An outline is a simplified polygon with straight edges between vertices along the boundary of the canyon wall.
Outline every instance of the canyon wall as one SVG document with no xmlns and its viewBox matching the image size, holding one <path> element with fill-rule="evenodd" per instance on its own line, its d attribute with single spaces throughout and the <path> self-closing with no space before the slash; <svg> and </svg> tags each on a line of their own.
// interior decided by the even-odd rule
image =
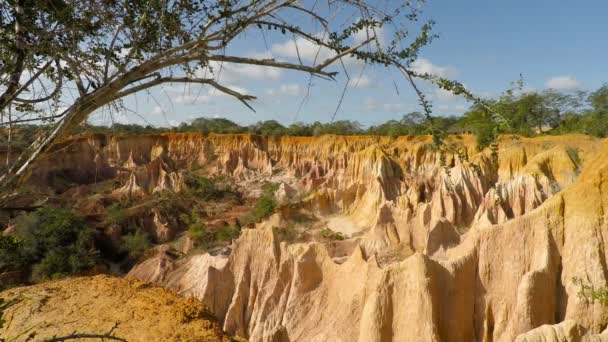
<svg viewBox="0 0 608 342">
<path fill-rule="evenodd" d="M 605 218 L 607 206 L 608 146 L 601 140 L 577 135 L 535 138 L 501 137 L 497 162 L 487 150 L 478 153 L 473 136 L 450 136 L 449 141 L 463 153 L 442 156 L 433 148 L 430 137 L 263 137 L 243 135 L 164 134 L 127 137 L 89 136 L 62 143 L 38 165 L 33 181 L 39 186 L 46 187 L 62 176 L 85 184 L 122 174 L 125 182 L 115 190 L 115 196 L 140 196 L 162 190 L 179 191 L 183 184 L 180 170 L 199 165 L 212 175 L 225 174 L 246 191 L 253 182 L 267 180 L 282 183 L 277 196 L 284 203 L 276 215 L 252 229 L 246 229 L 234 243 L 229 257 L 199 254 L 176 260 L 160 253 L 135 267 L 128 276 L 162 285 L 180 293 L 199 297 L 222 320 L 224 331 L 258 341 L 542 341 L 558 337 L 570 341 L 600 336 L 608 323 L 608 310 L 599 302 L 589 302 L 578 296 L 580 289 L 571 279 L 580 277 L 597 287 L 608 286 L 605 246 L 608 230 Z M 339 242 L 311 241 L 288 243 L 280 239 L 273 228 L 288 223 L 295 212 L 305 212 L 326 223 L 329 229 L 343 233 L 348 239 Z"/>
</svg>

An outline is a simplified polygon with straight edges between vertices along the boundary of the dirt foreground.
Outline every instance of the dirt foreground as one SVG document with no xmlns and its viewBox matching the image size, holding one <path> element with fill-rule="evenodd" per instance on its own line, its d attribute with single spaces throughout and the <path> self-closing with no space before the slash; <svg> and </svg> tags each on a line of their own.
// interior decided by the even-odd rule
<svg viewBox="0 0 608 342">
<path fill-rule="evenodd" d="M 192 298 L 183 298 L 166 290 L 137 281 L 106 276 L 94 276 L 68 279 L 8 290 L 0 293 L 0 297 L 7 301 L 16 300 L 15 304 L 4 310 L 2 318 L 5 322 L 0 334 L 3 339 L 21 341 L 26 340 L 30 335 L 34 336 L 33 341 L 42 341 L 57 336 L 69 335 L 74 333 L 101 334 L 108 333 L 117 322 L 113 335 L 129 341 L 232 341 L 222 331 L 215 319 L 203 306 L 200 302 Z"/>
</svg>

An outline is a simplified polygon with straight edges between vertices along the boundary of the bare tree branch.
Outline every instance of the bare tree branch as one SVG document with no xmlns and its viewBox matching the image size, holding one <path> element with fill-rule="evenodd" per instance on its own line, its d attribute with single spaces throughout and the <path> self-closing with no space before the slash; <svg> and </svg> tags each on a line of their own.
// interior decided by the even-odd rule
<svg viewBox="0 0 608 342">
<path fill-rule="evenodd" d="M 60 91 L 62 87 L 63 83 L 63 76 L 60 65 L 57 59 L 55 62 L 58 72 L 57 78 L 58 76 L 57 82 L 55 85 L 55 89 L 49 94 L 41 98 L 25 99 L 15 97 L 14 100 L 18 102 L 31 104 L 36 103 L 44 102 L 49 100 L 56 96 Z M 24 84 L 24 88 L 28 86 L 35 80 L 39 77 L 42 72 L 50 66 L 50 62 L 48 62 L 37 74 L 30 78 L 26 84 Z M 16 96 L 21 92 L 19 91 L 15 96 Z"/>
<path fill-rule="evenodd" d="M 127 340 L 123 338 L 114 335 L 114 331 L 119 325 L 119 323 L 115 323 L 113 327 L 106 333 L 100 334 L 78 333 L 75 332 L 69 335 L 58 337 L 54 337 L 44 340 L 44 342 L 61 342 L 70 340 L 85 339 L 90 339 L 111 340 L 116 341 L 127 342 Z"/>
<path fill-rule="evenodd" d="M 326 72 L 321 69 L 323 69 L 316 66 L 312 67 L 285 62 L 280 62 L 273 59 L 263 59 L 263 60 L 251 58 L 243 57 L 220 55 L 210 55 L 205 58 L 210 61 L 218 61 L 242 64 L 256 65 L 274 67 L 293 70 L 302 71 L 314 74 L 325 76 L 333 80 L 338 73 L 336 72 Z"/>
<path fill-rule="evenodd" d="M 14 96 L 14 93 L 19 89 L 19 81 L 24 70 L 25 66 L 26 53 L 25 44 L 25 26 L 23 25 L 24 7 L 25 0 L 19 0 L 14 4 L 15 20 L 15 46 L 17 51 L 16 54 L 13 69 L 9 78 L 9 83 L 5 91 L 0 97 L 0 109 L 4 109 Z"/>
<path fill-rule="evenodd" d="M 371 37 L 348 49 L 334 56 L 327 59 L 320 64 L 315 67 L 319 69 L 320 70 L 326 67 L 345 56 L 349 55 L 363 46 L 367 45 L 367 44 L 375 39 L 375 37 Z"/>
</svg>

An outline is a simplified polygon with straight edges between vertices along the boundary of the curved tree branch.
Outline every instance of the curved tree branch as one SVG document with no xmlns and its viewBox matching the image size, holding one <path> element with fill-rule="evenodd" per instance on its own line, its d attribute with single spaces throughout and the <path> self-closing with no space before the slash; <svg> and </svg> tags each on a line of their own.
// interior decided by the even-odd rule
<svg viewBox="0 0 608 342">
<path fill-rule="evenodd" d="M 155 80 L 129 88 L 116 94 L 116 96 L 111 100 L 114 101 L 127 96 L 152 87 L 165 83 L 191 83 L 206 84 L 210 85 L 224 93 L 235 97 L 251 110 L 255 112 L 255 110 L 251 107 L 247 101 L 256 99 L 256 97 L 251 95 L 243 94 L 217 83 L 214 79 L 206 79 L 182 77 L 181 78 L 171 77 L 157 77 Z"/>
<path fill-rule="evenodd" d="M 56 85 L 54 90 L 50 94 L 46 96 L 41 98 L 29 99 L 23 99 L 16 97 L 13 99 L 18 102 L 31 104 L 36 103 L 44 102 L 50 100 L 58 94 L 62 88 L 63 82 L 63 73 L 62 75 L 60 64 L 58 60 L 55 60 L 56 67 L 58 71 L 58 77 Z M 49 66 L 50 62 L 27 82 L 22 88 L 25 88 L 31 84 L 34 80 L 38 78 L 43 71 Z"/>
</svg>

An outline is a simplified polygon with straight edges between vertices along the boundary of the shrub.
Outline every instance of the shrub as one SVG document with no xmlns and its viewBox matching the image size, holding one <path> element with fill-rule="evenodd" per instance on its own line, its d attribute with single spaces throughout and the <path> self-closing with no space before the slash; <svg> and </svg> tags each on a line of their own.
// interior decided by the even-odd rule
<svg viewBox="0 0 608 342">
<path fill-rule="evenodd" d="M 193 240 L 194 244 L 200 247 L 207 248 L 212 244 L 214 239 L 214 235 L 209 232 L 206 226 L 197 213 L 193 211 L 188 215 L 183 213 L 180 217 L 186 224 L 189 237 Z"/>
<path fill-rule="evenodd" d="M 284 241 L 291 242 L 295 241 L 298 237 L 298 233 L 293 225 L 288 225 L 284 227 L 273 227 L 273 231 L 275 235 L 279 241 Z"/>
<path fill-rule="evenodd" d="M 323 238 L 331 240 L 345 240 L 346 237 L 340 232 L 335 232 L 331 230 L 328 228 L 324 228 L 320 233 Z"/>
<path fill-rule="evenodd" d="M 21 268 L 23 260 L 22 252 L 23 246 L 22 242 L 17 237 L 11 236 L 0 235 L 0 273 L 6 271 L 15 270 Z"/>
<path fill-rule="evenodd" d="M 128 259 L 132 261 L 136 261 L 141 258 L 150 247 L 151 245 L 149 235 L 141 230 L 137 230 L 132 234 L 127 234 L 122 237 L 122 244 L 123 250 L 128 254 Z"/>
<path fill-rule="evenodd" d="M 216 182 L 212 179 L 202 176 L 191 174 L 187 174 L 185 178 L 185 183 L 187 186 L 190 193 L 196 197 L 203 200 L 207 200 L 218 199 L 222 197 L 225 192 L 217 186 Z"/>
<path fill-rule="evenodd" d="M 42 208 L 34 212 L 21 217 L 16 223 L 16 238 L 22 247 L 14 250 L 21 259 L 22 265 L 32 266 L 32 279 L 36 281 L 70 275 L 81 274 L 89 270 L 95 265 L 97 252 L 94 248 L 94 231 L 85 224 L 84 219 L 68 209 Z M 9 244 L 15 249 L 15 240 Z"/>
<path fill-rule="evenodd" d="M 228 225 L 222 227 L 215 232 L 215 240 L 218 241 L 230 241 L 239 237 L 241 231 L 240 227 L 239 227 L 235 225 Z"/>
<path fill-rule="evenodd" d="M 120 225 L 124 223 L 128 218 L 124 204 L 120 202 L 116 202 L 106 208 L 105 213 L 104 220 L 104 224 L 109 226 L 114 225 Z"/>
<path fill-rule="evenodd" d="M 279 186 L 279 184 L 277 183 L 269 182 L 265 182 L 261 187 L 263 194 L 268 195 L 272 195 L 278 190 Z"/>
<path fill-rule="evenodd" d="M 258 221 L 265 218 L 269 216 L 273 213 L 276 208 L 276 201 L 273 196 L 264 195 L 259 198 L 256 202 L 254 209 L 254 216 L 256 219 Z"/>
<path fill-rule="evenodd" d="M 573 277 L 572 280 L 575 285 L 579 287 L 578 297 L 588 304 L 599 303 L 604 307 L 608 306 L 608 287 L 600 287 L 596 288 L 591 282 L 588 276 L 585 279 L 577 277 Z"/>
<path fill-rule="evenodd" d="M 582 162 L 580 158 L 578 149 L 570 147 L 567 147 L 566 150 L 567 153 L 570 158 L 579 170 L 582 165 Z"/>
<path fill-rule="evenodd" d="M 269 182 L 267 182 L 262 185 L 262 194 L 260 198 L 256 202 L 253 210 L 253 214 L 256 221 L 263 219 L 271 215 L 275 211 L 277 204 L 274 195 L 279 186 L 278 184 Z"/>
</svg>

